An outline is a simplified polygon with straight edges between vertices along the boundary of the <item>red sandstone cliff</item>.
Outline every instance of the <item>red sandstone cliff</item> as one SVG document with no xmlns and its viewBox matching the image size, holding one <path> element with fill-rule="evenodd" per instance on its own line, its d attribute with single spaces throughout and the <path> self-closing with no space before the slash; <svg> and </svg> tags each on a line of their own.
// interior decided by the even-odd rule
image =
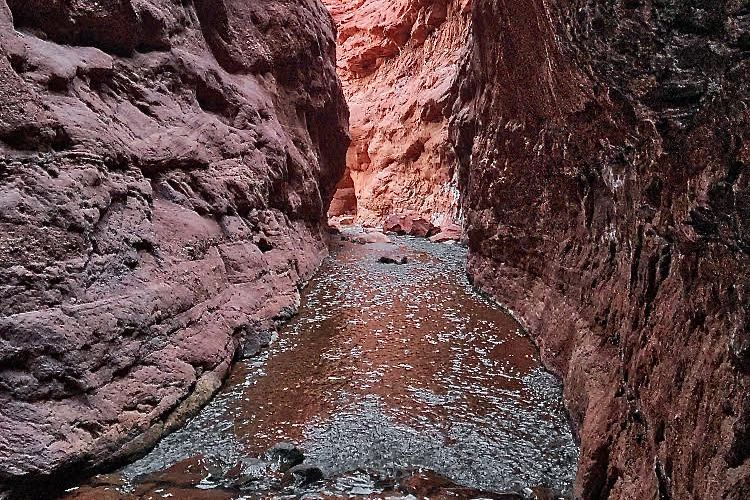
<svg viewBox="0 0 750 500">
<path fill-rule="evenodd" d="M 565 379 L 565 394 L 583 445 L 576 489 L 581 498 L 740 499 L 750 495 L 750 103 L 750 9 L 735 1 L 614 1 L 476 0 L 473 11 L 471 48 L 455 89 L 461 101 L 454 111 L 452 131 L 461 165 L 459 178 L 470 246 L 469 270 L 476 283 L 510 306 L 540 342 L 546 362 Z"/>
<path fill-rule="evenodd" d="M 179 422 L 217 389 L 239 343 L 296 304 L 298 283 L 312 272 L 325 252 L 320 223 L 342 171 L 348 141 L 345 103 L 335 71 L 334 26 L 327 11 L 315 0 L 112 0 L 98 1 L 0 0 L 0 361 L 0 481 L 10 482 L 61 473 L 73 473 L 122 459 L 149 446 L 157 437 Z"/>
<path fill-rule="evenodd" d="M 467 0 L 325 0 L 339 28 L 339 71 L 350 108 L 352 143 L 347 156 L 348 177 L 340 187 L 344 189 L 354 184 L 358 222 L 377 224 L 389 214 L 411 210 L 435 222 L 454 217 L 458 204 L 458 194 L 453 176 L 455 162 L 448 139 L 447 124 L 451 101 L 450 87 L 457 73 L 457 65 L 466 42 L 470 6 Z M 336 197 L 342 201 L 332 206 L 334 214 L 352 211 L 354 202 L 349 191 L 343 191 Z"/>
</svg>

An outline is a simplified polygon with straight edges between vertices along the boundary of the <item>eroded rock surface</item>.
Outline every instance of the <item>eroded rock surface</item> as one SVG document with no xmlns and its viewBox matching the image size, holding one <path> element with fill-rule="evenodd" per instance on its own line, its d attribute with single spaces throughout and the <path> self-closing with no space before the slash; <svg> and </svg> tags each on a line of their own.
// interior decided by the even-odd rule
<svg viewBox="0 0 750 500">
<path fill-rule="evenodd" d="M 357 219 L 360 223 L 378 225 L 389 214 L 411 210 L 437 224 L 452 220 L 457 216 L 458 194 L 454 180 L 454 159 L 448 138 L 447 125 L 452 96 L 449 90 L 457 72 L 457 64 L 466 44 L 470 5 L 469 0 L 325 0 L 339 28 L 339 70 L 350 107 L 352 143 L 348 151 L 347 166 L 355 188 Z M 336 205 L 332 215 L 342 214 Z"/>
<path fill-rule="evenodd" d="M 581 498 L 746 498 L 750 489 L 750 198 L 750 79 L 750 9 L 740 1 L 615 1 L 609 2 L 520 0 L 507 2 L 476 0 L 473 11 L 471 52 L 455 89 L 462 102 L 456 107 L 452 131 L 461 163 L 460 176 L 470 249 L 469 269 L 476 283 L 510 306 L 538 338 L 547 363 L 564 377 L 566 398 L 582 439 L 577 490 Z"/>
<path fill-rule="evenodd" d="M 388 233 L 405 234 L 424 238 L 434 234 L 438 231 L 436 227 L 432 225 L 430 221 L 423 218 L 415 212 L 409 213 L 401 213 L 389 215 L 385 220 L 383 224 L 383 230 Z"/>
<path fill-rule="evenodd" d="M 0 481 L 9 484 L 57 474 L 76 473 L 127 458 L 149 446 L 158 436 L 181 422 L 217 389 L 239 344 L 296 308 L 298 283 L 311 274 L 326 251 L 320 224 L 345 165 L 347 111 L 335 70 L 334 26 L 325 8 L 315 0 L 213 0 L 189 1 L 156 0 L 56 1 L 0 0 L 0 359 Z"/>
</svg>

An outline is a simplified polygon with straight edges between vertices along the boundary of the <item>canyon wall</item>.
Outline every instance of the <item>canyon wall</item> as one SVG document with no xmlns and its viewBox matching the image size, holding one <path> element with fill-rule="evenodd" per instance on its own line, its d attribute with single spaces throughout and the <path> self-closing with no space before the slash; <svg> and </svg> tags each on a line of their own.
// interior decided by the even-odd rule
<svg viewBox="0 0 750 500">
<path fill-rule="evenodd" d="M 459 180 L 470 248 L 469 271 L 476 284 L 506 303 L 537 338 L 546 361 L 565 380 L 565 395 L 581 440 L 581 456 L 576 489 L 580 498 L 746 499 L 750 488 L 750 79 L 750 8 L 741 1 L 615 0 L 601 3 L 584 0 L 475 0 L 472 16 L 472 40 L 453 93 L 460 99 L 453 111 L 451 131 L 460 163 Z"/>
<path fill-rule="evenodd" d="M 324 0 L 338 25 L 339 71 L 350 108 L 352 143 L 347 155 L 347 174 L 342 181 L 340 199 L 332 208 L 332 215 L 356 210 L 358 222 L 373 225 L 380 224 L 388 214 L 410 211 L 438 223 L 455 218 L 459 200 L 454 177 L 455 160 L 448 138 L 447 121 L 452 103 L 450 89 L 467 40 L 470 0 Z M 356 202 L 350 194 L 353 185 Z"/>
<path fill-rule="evenodd" d="M 98 1 L 0 0 L 0 411 L 0 480 L 6 486 L 79 473 L 121 461 L 149 447 L 160 435 L 179 424 L 218 388 L 236 350 L 296 307 L 299 283 L 313 272 L 326 250 L 321 222 L 344 168 L 348 142 L 346 105 L 335 71 L 335 28 L 327 10 L 316 0 L 110 0 Z"/>
</svg>

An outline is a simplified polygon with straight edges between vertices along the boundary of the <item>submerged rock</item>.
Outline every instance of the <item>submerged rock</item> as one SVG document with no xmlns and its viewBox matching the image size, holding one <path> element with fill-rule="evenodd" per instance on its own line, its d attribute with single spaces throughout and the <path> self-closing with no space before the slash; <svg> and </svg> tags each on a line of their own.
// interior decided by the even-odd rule
<svg viewBox="0 0 750 500">
<path fill-rule="evenodd" d="M 272 464 L 265 460 L 257 458 L 251 458 L 247 457 L 242 459 L 238 465 L 226 475 L 233 487 L 245 488 L 269 477 L 271 471 L 270 469 Z"/>
<path fill-rule="evenodd" d="M 323 480 L 324 478 L 324 474 L 320 468 L 311 464 L 300 464 L 290 468 L 287 472 L 287 476 L 285 476 L 285 482 L 293 483 L 297 487 L 304 487 Z"/>
<path fill-rule="evenodd" d="M 259 330 L 250 330 L 244 336 L 244 342 L 240 351 L 239 352 L 239 359 L 246 360 L 254 357 L 261 353 L 264 349 L 268 347 L 273 337 L 274 332 L 269 329 L 261 329 Z"/>
</svg>

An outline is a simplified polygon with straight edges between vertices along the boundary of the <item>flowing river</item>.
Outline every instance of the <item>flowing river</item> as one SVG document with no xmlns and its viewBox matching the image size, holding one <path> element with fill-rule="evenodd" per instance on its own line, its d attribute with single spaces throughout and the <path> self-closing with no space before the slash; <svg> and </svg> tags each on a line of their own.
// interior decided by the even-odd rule
<svg viewBox="0 0 750 500">
<path fill-rule="evenodd" d="M 303 498 L 570 498 L 578 453 L 566 416 L 558 382 L 542 368 L 535 346 L 510 315 L 471 288 L 465 274 L 466 249 L 409 237 L 392 237 L 394 244 L 340 242 L 304 291 L 299 314 L 281 328 L 268 349 L 253 359 L 238 362 L 218 396 L 182 429 L 166 437 L 149 455 L 113 474 L 98 476 L 85 485 L 70 489 L 67 497 L 80 499 L 161 498 L 208 499 Z M 406 264 L 381 263 L 379 257 L 395 253 L 408 259 Z"/>
</svg>

